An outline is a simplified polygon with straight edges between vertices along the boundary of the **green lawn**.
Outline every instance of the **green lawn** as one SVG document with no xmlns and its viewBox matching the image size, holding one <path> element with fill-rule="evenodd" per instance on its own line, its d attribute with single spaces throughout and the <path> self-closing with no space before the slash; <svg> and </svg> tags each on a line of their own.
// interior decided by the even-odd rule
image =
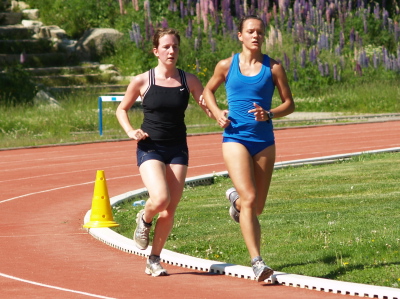
<svg viewBox="0 0 400 299">
<path fill-rule="evenodd" d="M 400 153 L 386 153 L 363 155 L 328 165 L 291 167 L 275 170 L 265 210 L 260 219 L 262 230 L 262 256 L 274 270 L 288 273 L 399 288 L 400 282 L 400 215 L 400 186 Z M 249 258 L 239 227 L 228 215 L 229 204 L 224 195 L 231 184 L 230 178 L 215 177 L 214 184 L 205 186 L 187 187 L 177 211 L 173 230 L 166 245 L 167 249 L 197 257 L 248 266 Z M 115 220 L 121 225 L 116 231 L 130 238 L 133 233 L 136 214 L 141 207 L 133 207 L 131 202 L 125 202 L 115 209 Z"/>
</svg>

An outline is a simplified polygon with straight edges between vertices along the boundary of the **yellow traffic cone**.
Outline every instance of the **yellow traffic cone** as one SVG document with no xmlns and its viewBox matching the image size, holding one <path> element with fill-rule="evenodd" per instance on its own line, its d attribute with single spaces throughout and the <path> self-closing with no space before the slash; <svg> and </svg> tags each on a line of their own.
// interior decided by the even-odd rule
<svg viewBox="0 0 400 299">
<path fill-rule="evenodd" d="M 105 175 L 103 170 L 98 170 L 96 176 L 94 191 L 92 202 L 90 221 L 82 226 L 86 228 L 90 228 L 113 227 L 120 225 L 114 221 L 111 209 L 106 181 Z"/>
</svg>

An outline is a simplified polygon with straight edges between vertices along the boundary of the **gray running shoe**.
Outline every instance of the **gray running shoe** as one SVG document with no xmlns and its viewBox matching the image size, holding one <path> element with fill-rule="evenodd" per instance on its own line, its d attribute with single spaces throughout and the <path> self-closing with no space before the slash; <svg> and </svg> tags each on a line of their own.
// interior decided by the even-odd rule
<svg viewBox="0 0 400 299">
<path fill-rule="evenodd" d="M 164 276 L 168 275 L 167 271 L 161 266 L 160 261 L 160 257 L 154 256 L 152 256 L 148 258 L 146 266 L 145 273 L 154 277 L 160 276 Z"/>
<path fill-rule="evenodd" d="M 265 262 L 261 260 L 256 262 L 252 265 L 253 271 L 254 271 L 255 279 L 259 282 L 263 281 L 269 278 L 274 272 L 273 270 L 264 263 Z"/>
<path fill-rule="evenodd" d="M 137 218 L 136 221 L 137 225 L 133 236 L 134 242 L 137 248 L 144 250 L 148 247 L 149 243 L 149 235 L 151 227 L 151 225 L 149 226 L 144 223 L 143 219 L 144 209 L 137 214 Z"/>
<path fill-rule="evenodd" d="M 226 196 L 229 201 L 230 201 L 231 205 L 230 210 L 229 208 L 229 213 L 231 217 L 235 222 L 239 223 L 240 219 L 240 211 L 237 210 L 234 204 L 235 202 L 239 197 L 239 196 L 235 188 L 231 188 L 226 191 Z"/>
</svg>

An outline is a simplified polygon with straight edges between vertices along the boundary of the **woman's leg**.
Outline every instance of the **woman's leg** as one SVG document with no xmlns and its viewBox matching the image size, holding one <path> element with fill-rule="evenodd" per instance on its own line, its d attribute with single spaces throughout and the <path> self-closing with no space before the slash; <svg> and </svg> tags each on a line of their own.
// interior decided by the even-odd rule
<svg viewBox="0 0 400 299">
<path fill-rule="evenodd" d="M 252 258 L 260 255 L 261 230 L 257 216 L 261 214 L 264 208 L 272 176 L 275 160 L 275 145 L 270 146 L 265 149 L 253 157 L 251 157 L 246 148 L 239 143 L 227 142 L 223 144 L 223 155 L 228 172 L 239 195 L 239 199 L 236 202 L 236 206 L 240 213 L 240 223 L 243 236 L 251 257 Z"/>
<path fill-rule="evenodd" d="M 174 215 L 182 195 L 188 167 L 186 165 L 172 164 L 164 165 L 164 169 L 163 176 L 156 180 L 156 173 L 147 173 L 153 170 L 147 170 L 146 178 L 149 178 L 150 182 L 145 186 L 150 185 L 149 193 L 150 197 L 146 205 L 145 222 L 150 221 L 158 213 L 159 215 L 155 227 L 151 255 L 160 255 L 174 223 Z M 147 214 L 151 219 L 147 219 Z"/>
<path fill-rule="evenodd" d="M 275 161 L 275 153 L 276 149 L 274 145 L 268 147 L 253 157 L 254 165 L 254 171 L 256 180 L 257 200 L 257 215 L 260 215 L 263 211 L 267 197 L 272 177 Z"/>
<path fill-rule="evenodd" d="M 240 226 L 243 237 L 251 258 L 253 258 L 260 255 L 260 238 L 261 234 L 260 227 L 257 216 L 257 195 L 255 174 L 253 162 L 253 159 L 243 144 L 232 142 L 225 142 L 222 146 L 224 160 L 230 177 L 239 195 L 239 198 L 236 203 L 236 207 L 240 210 Z"/>
<path fill-rule="evenodd" d="M 168 205 L 170 200 L 168 187 L 166 177 L 166 166 L 163 162 L 156 160 L 148 160 L 141 164 L 139 169 L 141 176 L 143 182 L 149 193 L 149 198 L 146 202 L 145 209 L 143 216 L 143 220 L 149 224 L 155 216 L 160 212 L 166 209 Z"/>
</svg>

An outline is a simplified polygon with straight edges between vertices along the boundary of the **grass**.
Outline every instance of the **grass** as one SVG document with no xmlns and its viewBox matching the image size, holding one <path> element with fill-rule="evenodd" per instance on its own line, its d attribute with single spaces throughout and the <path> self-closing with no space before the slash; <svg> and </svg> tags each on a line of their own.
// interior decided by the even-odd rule
<svg viewBox="0 0 400 299">
<path fill-rule="evenodd" d="M 108 102 L 103 103 L 103 136 L 99 136 L 98 127 L 98 112 L 97 101 L 98 95 L 86 92 L 75 92 L 64 95 L 60 95 L 56 98 L 60 105 L 54 108 L 48 105 L 24 105 L 10 106 L 0 105 L 0 132 L 1 148 L 6 148 L 82 142 L 106 141 L 104 140 L 127 138 L 120 126 L 115 116 L 115 111 L 118 103 Z M 299 93 L 294 89 L 293 91 L 297 112 L 340 112 L 345 114 L 376 113 L 400 113 L 400 85 L 397 79 L 384 83 L 385 89 L 381 89 L 381 82 L 364 83 L 350 87 L 344 84 L 339 88 L 321 87 L 321 91 L 318 95 Z M 187 134 L 213 132 L 221 132 L 220 128 L 213 119 L 209 119 L 192 99 L 186 114 Z M 142 120 L 142 111 L 137 108 L 130 111 L 130 118 L 134 127 L 139 127 Z M 287 123 L 281 124 L 277 120 L 274 127 L 303 125 L 308 123 Z M 218 90 L 217 97 L 224 103 L 225 96 L 224 87 Z M 277 106 L 280 101 L 277 91 L 273 99 L 273 106 Z M 313 120 L 311 124 L 319 124 Z M 102 94 L 108 94 L 105 90 Z M 225 108 L 223 103 L 221 108 Z"/>
<path fill-rule="evenodd" d="M 273 176 L 272 183 L 265 211 L 259 218 L 262 228 L 262 255 L 269 265 L 277 271 L 338 280 L 399 288 L 400 282 L 399 250 L 400 246 L 399 230 L 400 190 L 398 186 L 400 175 L 398 164 L 400 153 L 387 153 L 383 154 L 366 154 L 328 165 L 293 167 L 276 170 Z M 215 177 L 214 184 L 206 186 L 187 187 L 177 211 L 173 230 L 166 244 L 167 249 L 197 257 L 248 266 L 249 258 L 239 227 L 228 215 L 228 202 L 224 196 L 225 190 L 232 186 L 230 179 L 223 177 Z M 115 219 L 120 225 L 116 231 L 130 238 L 133 233 L 136 214 L 140 208 L 132 206 L 131 202 L 126 202 L 114 209 Z"/>
</svg>

